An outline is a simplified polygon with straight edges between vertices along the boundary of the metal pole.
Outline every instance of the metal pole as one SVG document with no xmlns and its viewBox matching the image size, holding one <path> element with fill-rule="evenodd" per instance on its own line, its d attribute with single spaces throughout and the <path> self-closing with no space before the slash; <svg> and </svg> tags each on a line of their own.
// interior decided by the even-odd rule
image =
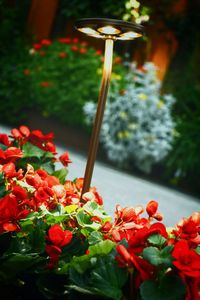
<svg viewBox="0 0 200 300">
<path fill-rule="evenodd" d="M 85 171 L 84 180 L 81 198 L 83 194 L 89 191 L 92 176 L 98 147 L 100 130 L 103 118 L 106 101 L 110 80 L 112 69 L 113 44 L 114 43 L 113 39 L 106 39 L 105 44 L 104 62 L 102 79 L 101 84 L 96 114 L 94 124 L 90 141 L 89 148 L 88 157 Z"/>
</svg>

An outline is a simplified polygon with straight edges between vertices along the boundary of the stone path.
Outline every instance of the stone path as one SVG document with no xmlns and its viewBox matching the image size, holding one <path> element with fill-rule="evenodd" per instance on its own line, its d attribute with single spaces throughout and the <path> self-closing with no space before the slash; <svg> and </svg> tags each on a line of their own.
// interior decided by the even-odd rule
<svg viewBox="0 0 200 300">
<path fill-rule="evenodd" d="M 163 213 L 164 217 L 164 223 L 168 226 L 173 226 L 183 217 L 187 217 L 193 212 L 200 210 L 200 199 L 195 198 L 190 196 L 165 187 L 159 185 L 116 170 L 100 162 L 96 162 L 93 176 L 92 185 L 96 186 L 99 192 L 102 196 L 104 200 L 104 206 L 106 211 L 113 216 L 116 204 L 119 204 L 123 207 L 127 206 L 146 205 L 149 200 L 155 200 L 159 202 L 159 211 Z M 73 179 L 77 177 L 83 177 L 86 162 L 86 158 L 72 149 L 59 146 L 57 149 L 59 154 L 67 150 L 73 163 L 69 165 L 69 173 L 68 178 Z M 10 133 L 10 131 L 5 127 L 0 125 L 0 132 Z"/>
</svg>

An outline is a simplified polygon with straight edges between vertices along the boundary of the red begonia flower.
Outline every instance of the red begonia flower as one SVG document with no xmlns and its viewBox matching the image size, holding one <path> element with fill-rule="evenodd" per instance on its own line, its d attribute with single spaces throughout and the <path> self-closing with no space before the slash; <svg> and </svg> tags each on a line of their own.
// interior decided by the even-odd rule
<svg viewBox="0 0 200 300">
<path fill-rule="evenodd" d="M 69 156 L 68 152 L 64 152 L 59 158 L 59 159 L 64 166 L 68 166 L 68 164 L 72 162 L 69 157 Z"/>
<path fill-rule="evenodd" d="M 73 38 L 72 41 L 74 43 L 78 43 L 79 41 L 79 39 L 77 38 Z"/>
<path fill-rule="evenodd" d="M 15 195 L 11 194 L 10 194 L 0 199 L 0 232 L 11 230 L 12 232 L 13 230 L 15 231 L 19 228 L 18 223 L 17 225 L 18 220 L 25 218 L 29 213 L 29 210 L 27 209 L 21 209 L 18 205 L 17 200 Z"/>
<path fill-rule="evenodd" d="M 16 196 L 17 200 L 23 200 L 27 198 L 27 192 L 20 186 L 14 186 L 12 190 L 12 194 L 14 194 Z"/>
<path fill-rule="evenodd" d="M 33 49 L 36 50 L 38 50 L 42 48 L 42 45 L 38 43 L 37 43 L 33 45 Z"/>
<path fill-rule="evenodd" d="M 15 167 L 15 164 L 12 162 L 10 162 L 6 164 L 4 166 L 3 164 L 2 170 L 4 174 L 5 177 L 7 178 L 11 178 L 16 176 L 17 174 Z"/>
<path fill-rule="evenodd" d="M 48 46 L 52 44 L 52 42 L 48 39 L 44 39 L 41 41 L 41 45 Z"/>
<path fill-rule="evenodd" d="M 15 162 L 17 159 L 22 158 L 23 154 L 21 150 L 15 147 L 11 147 L 7 148 L 4 152 L 6 158 L 5 163 L 8 162 Z"/>
<path fill-rule="evenodd" d="M 108 221 L 107 221 L 102 225 L 101 230 L 101 231 L 105 232 L 109 232 L 110 231 L 112 227 L 112 223 Z"/>
<path fill-rule="evenodd" d="M 200 278 L 200 255 L 196 253 L 196 251 L 192 249 L 190 249 L 187 241 L 185 240 L 179 240 L 175 245 L 172 254 L 175 260 L 173 262 L 174 266 L 182 273 L 190 277 L 196 277 Z"/>
<path fill-rule="evenodd" d="M 12 136 L 16 139 L 21 139 L 22 137 L 22 135 L 20 131 L 16 128 L 12 129 L 11 132 Z"/>
<path fill-rule="evenodd" d="M 49 239 L 52 243 L 53 244 L 59 247 L 62 247 L 70 243 L 72 238 L 72 232 L 68 230 L 63 230 L 60 225 L 56 224 L 52 226 L 51 227 L 48 232 L 48 237 Z"/>
<path fill-rule="evenodd" d="M 30 131 L 28 127 L 23 125 L 19 127 L 19 130 L 21 134 L 25 137 L 28 137 L 30 135 Z"/>
<path fill-rule="evenodd" d="M 150 217 L 151 217 L 156 214 L 158 207 L 158 203 L 155 201 L 154 200 L 150 201 L 147 205 L 146 210 L 149 216 Z"/>
<path fill-rule="evenodd" d="M 11 141 L 10 143 L 8 136 L 5 134 L 0 134 L 0 143 L 5 145 L 9 147 L 11 145 Z"/>
<path fill-rule="evenodd" d="M 120 245 L 116 246 L 116 248 L 117 251 L 120 255 L 120 257 L 117 257 L 117 259 L 121 266 L 127 266 L 136 268 L 139 272 L 142 281 L 150 279 L 154 270 L 154 268 L 152 265 L 142 258 L 138 256 L 133 253 L 129 253 L 129 252 L 125 247 L 124 245 Z"/>
</svg>

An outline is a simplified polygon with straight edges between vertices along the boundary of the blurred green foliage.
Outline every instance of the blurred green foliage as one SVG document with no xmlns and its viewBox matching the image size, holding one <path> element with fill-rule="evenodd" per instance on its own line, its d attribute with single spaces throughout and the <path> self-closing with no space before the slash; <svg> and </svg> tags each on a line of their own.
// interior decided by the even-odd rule
<svg viewBox="0 0 200 300">
<path fill-rule="evenodd" d="M 0 0 L 0 53 L 1 57 L 0 62 L 0 67 L 1 71 L 0 76 L 0 108 L 1 122 L 16 123 L 19 119 L 23 120 L 26 115 L 26 111 L 25 107 L 29 108 L 30 98 L 27 102 L 27 95 L 29 95 L 29 84 L 23 73 L 23 64 L 26 64 L 26 54 L 25 50 L 26 36 L 25 34 L 26 22 L 31 2 L 27 0 L 21 1 L 12 1 Z"/>
<path fill-rule="evenodd" d="M 76 38 L 61 38 L 52 42 L 49 40 L 43 40 L 39 43 L 33 45 L 33 48 L 26 49 L 26 51 L 23 55 L 24 59 L 23 64 L 20 62 L 15 62 L 15 69 L 7 71 L 4 81 L 4 89 L 2 89 L 2 97 L 7 98 L 2 108 L 5 112 L 5 118 L 9 118 L 9 115 L 17 115 L 18 108 L 26 109 L 30 107 L 34 107 L 34 111 L 45 117 L 51 116 L 56 117 L 65 124 L 75 126 L 84 125 L 84 118 L 82 108 L 85 102 L 91 100 L 96 102 L 98 98 L 99 88 L 102 73 L 103 57 L 101 51 L 88 46 L 85 42 L 81 42 Z M 112 76 L 116 79 L 114 88 L 119 88 L 124 85 L 122 79 L 127 69 L 122 65 L 122 61 L 121 57 L 114 55 L 114 68 Z M 13 95 L 9 94 L 12 90 L 9 86 L 11 79 L 16 80 L 13 83 Z M 16 102 L 15 109 L 8 109 L 9 105 L 13 106 L 12 96 Z M 13 71 L 14 75 L 10 75 Z"/>
<path fill-rule="evenodd" d="M 174 116 L 177 121 L 177 127 L 178 135 L 174 144 L 173 150 L 168 160 L 168 176 L 174 176 L 173 183 L 186 186 L 188 190 L 200 193 L 200 80 L 200 67 L 199 69 L 200 61 L 200 32 L 196 29 L 199 27 L 200 13 L 200 2 L 196 0 L 192 0 L 188 2 L 187 10 L 183 14 L 174 16 L 168 19 L 167 25 L 174 33 L 178 42 L 178 48 L 175 56 L 173 59 L 164 82 L 163 90 L 171 91 L 177 99 L 177 101 L 174 107 Z"/>
</svg>

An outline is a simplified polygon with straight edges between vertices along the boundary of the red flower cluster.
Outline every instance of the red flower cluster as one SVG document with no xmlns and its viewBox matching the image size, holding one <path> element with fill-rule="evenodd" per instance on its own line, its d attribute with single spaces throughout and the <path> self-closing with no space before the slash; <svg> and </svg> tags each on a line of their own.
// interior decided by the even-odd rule
<svg viewBox="0 0 200 300">
<path fill-rule="evenodd" d="M 20 146 L 28 142 L 29 142 L 43 150 L 48 152 L 52 152 L 54 155 L 56 152 L 56 147 L 54 143 L 53 144 L 54 135 L 55 134 L 51 133 L 44 135 L 40 130 L 36 130 L 30 131 L 28 127 L 24 126 L 20 126 L 19 129 L 15 128 L 11 131 L 13 138 L 15 138 L 18 142 L 20 145 Z"/>
<path fill-rule="evenodd" d="M 199 300 L 200 270 L 200 257 L 199 253 L 200 237 L 200 212 L 195 212 L 189 217 L 181 220 L 174 229 L 168 230 L 161 222 L 162 216 L 158 211 L 158 203 L 152 199 L 146 206 L 146 210 L 141 206 L 123 208 L 117 205 L 113 222 L 108 221 L 112 219 L 104 213 L 102 206 L 103 200 L 94 186 L 82 196 L 83 178 L 78 178 L 73 181 L 63 179 L 63 169 L 49 174 L 44 168 L 41 160 L 41 165 L 30 165 L 30 160 L 37 161 L 44 154 L 45 164 L 50 163 L 51 167 L 56 161 L 60 161 L 65 167 L 71 162 L 68 152 L 63 153 L 57 160 L 56 155 L 56 148 L 53 142 L 53 133 L 45 134 L 38 130 L 31 131 L 27 126 L 12 129 L 10 137 L 4 134 L 0 134 L 0 179 L 1 183 L 0 214 L 0 234 L 7 232 L 14 233 L 13 237 L 21 239 L 25 238 L 30 247 L 35 247 L 32 243 L 29 224 L 32 224 L 32 234 L 38 225 L 42 228 L 42 240 L 38 255 L 44 257 L 48 255 L 48 268 L 52 269 L 58 267 L 60 257 L 62 260 L 59 267 L 63 264 L 65 255 L 69 249 L 64 247 L 71 243 L 73 235 L 79 244 L 82 255 L 87 254 L 92 256 L 92 251 L 86 247 L 99 242 L 111 244 L 112 250 L 116 250 L 116 257 L 110 254 L 109 259 L 116 259 L 119 268 L 124 268 L 128 275 L 134 290 L 139 291 L 144 281 L 157 282 L 158 288 L 162 288 L 162 279 L 171 276 L 179 277 L 188 289 L 183 300 Z M 141 215 L 146 212 L 146 216 Z"/>
</svg>

